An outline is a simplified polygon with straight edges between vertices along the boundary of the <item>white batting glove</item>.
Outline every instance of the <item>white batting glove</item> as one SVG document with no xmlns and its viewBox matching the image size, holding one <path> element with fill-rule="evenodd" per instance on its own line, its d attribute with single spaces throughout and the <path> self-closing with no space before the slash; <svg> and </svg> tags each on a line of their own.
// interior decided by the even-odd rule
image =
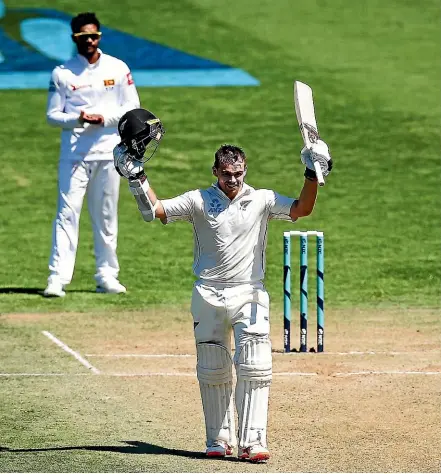
<svg viewBox="0 0 441 474">
<path fill-rule="evenodd" d="M 128 153 L 128 148 L 122 144 L 118 144 L 113 151 L 115 170 L 122 176 L 128 179 L 137 179 L 144 175 L 144 163 L 135 159 L 132 155 Z"/>
<path fill-rule="evenodd" d="M 314 162 L 318 162 L 322 171 L 323 176 L 326 177 L 331 172 L 333 164 L 332 159 L 330 155 L 328 145 L 323 141 L 318 139 L 317 143 L 313 143 L 310 148 L 304 147 L 301 152 L 301 161 L 307 168 L 315 173 Z"/>
</svg>

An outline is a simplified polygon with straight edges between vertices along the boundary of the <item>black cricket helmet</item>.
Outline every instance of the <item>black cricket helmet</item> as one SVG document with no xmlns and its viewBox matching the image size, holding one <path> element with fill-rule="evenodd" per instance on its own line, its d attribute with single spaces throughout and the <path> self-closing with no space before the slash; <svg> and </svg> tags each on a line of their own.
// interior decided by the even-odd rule
<svg viewBox="0 0 441 474">
<path fill-rule="evenodd" d="M 145 109 L 134 109 L 124 114 L 119 121 L 118 126 L 118 130 L 122 144 L 126 145 L 129 154 L 133 156 L 136 160 L 143 162 L 147 161 L 153 156 L 157 149 L 165 131 L 161 122 L 153 113 Z"/>
</svg>

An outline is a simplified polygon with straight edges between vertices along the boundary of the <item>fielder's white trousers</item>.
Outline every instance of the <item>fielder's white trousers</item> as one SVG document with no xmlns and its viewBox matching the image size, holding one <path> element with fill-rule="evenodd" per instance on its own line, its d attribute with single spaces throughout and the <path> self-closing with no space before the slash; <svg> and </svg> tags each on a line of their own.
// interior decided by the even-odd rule
<svg viewBox="0 0 441 474">
<path fill-rule="evenodd" d="M 120 178 L 114 167 L 113 160 L 95 161 L 76 161 L 60 160 L 58 178 L 58 197 L 57 214 L 53 223 L 52 248 L 49 264 L 50 275 L 58 275 L 63 285 L 71 282 L 73 274 L 77 249 L 78 245 L 80 216 L 84 198 L 87 190 L 87 200 L 93 231 L 96 266 L 95 278 L 98 282 L 104 278 L 111 277 L 117 278 L 119 271 L 119 266 L 116 253 L 118 224 L 117 218 Z"/>
<path fill-rule="evenodd" d="M 211 342 L 221 344 L 231 351 L 231 335 L 233 331 L 234 339 L 235 354 L 239 354 L 244 344 L 251 339 L 264 336 L 269 336 L 270 327 L 269 318 L 269 296 L 263 284 L 259 282 L 250 284 L 231 285 L 204 283 L 198 280 L 194 285 L 192 297 L 191 310 L 194 322 L 194 334 L 196 343 L 205 342 Z"/>
</svg>

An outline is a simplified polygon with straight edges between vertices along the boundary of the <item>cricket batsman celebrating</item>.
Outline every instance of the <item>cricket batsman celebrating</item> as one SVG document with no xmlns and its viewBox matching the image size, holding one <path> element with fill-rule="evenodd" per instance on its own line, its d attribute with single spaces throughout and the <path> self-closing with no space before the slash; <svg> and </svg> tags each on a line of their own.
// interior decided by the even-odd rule
<svg viewBox="0 0 441 474">
<path fill-rule="evenodd" d="M 267 423 L 269 391 L 272 377 L 272 362 L 269 315 L 269 296 L 263 284 L 268 221 L 272 219 L 280 219 L 292 222 L 311 213 L 315 205 L 318 187 L 311 150 L 304 148 L 301 153 L 301 160 L 306 166 L 304 184 L 298 199 L 287 197 L 267 189 L 255 189 L 244 182 L 247 171 L 247 161 L 243 149 L 233 145 L 223 145 L 216 152 L 212 171 L 217 181 L 206 189 L 192 190 L 171 199 L 159 200 L 151 187 L 144 168 L 144 163 L 153 156 L 164 134 L 164 130 L 160 120 L 147 110 L 138 109 L 126 113 L 119 122 L 120 144 L 114 148 L 114 164 L 119 173 L 127 179 L 144 220 L 148 222 L 158 218 L 164 224 L 182 220 L 190 222 L 194 230 L 194 272 L 198 279 L 194 285 L 191 304 L 197 355 L 197 372 L 206 426 L 206 455 L 210 457 L 223 457 L 233 454 L 233 448 L 238 444 L 238 459 L 256 462 L 266 461 L 270 456 L 267 444 Z M 323 175 L 327 176 L 333 167 L 326 143 L 320 140 L 314 153 L 318 154 Z M 237 377 L 234 399 L 239 423 L 237 433 L 234 424 L 233 379 L 232 368 L 234 363 Z M 232 358 L 231 334 L 233 334 L 235 351 Z"/>
</svg>

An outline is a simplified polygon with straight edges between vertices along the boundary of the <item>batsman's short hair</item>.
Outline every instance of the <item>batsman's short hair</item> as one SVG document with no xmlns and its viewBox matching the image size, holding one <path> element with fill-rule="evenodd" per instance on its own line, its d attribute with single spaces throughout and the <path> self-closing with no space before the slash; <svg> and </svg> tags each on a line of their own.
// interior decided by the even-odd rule
<svg viewBox="0 0 441 474">
<path fill-rule="evenodd" d="M 98 32 L 100 29 L 100 23 L 94 12 L 84 12 L 80 13 L 71 20 L 71 27 L 72 33 L 78 33 L 84 25 L 92 24 L 96 25 Z"/>
<path fill-rule="evenodd" d="M 233 164 L 237 162 L 242 162 L 246 165 L 246 155 L 243 149 L 238 146 L 233 145 L 229 144 L 224 144 L 216 151 L 215 156 L 214 167 L 218 168 L 223 165 Z"/>
</svg>

